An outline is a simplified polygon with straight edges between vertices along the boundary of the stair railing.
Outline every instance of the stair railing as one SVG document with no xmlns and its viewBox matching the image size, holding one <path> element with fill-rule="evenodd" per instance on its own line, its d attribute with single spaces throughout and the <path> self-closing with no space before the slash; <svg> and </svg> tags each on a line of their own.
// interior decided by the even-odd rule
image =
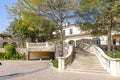
<svg viewBox="0 0 120 80">
<path fill-rule="evenodd" d="M 115 58 L 111 58 L 105 54 L 103 50 L 97 46 L 96 45 L 92 45 L 91 51 L 98 57 L 101 63 L 105 70 L 106 69 L 111 75 L 116 76 L 120 76 L 120 59 Z"/>
<path fill-rule="evenodd" d="M 101 63 L 101 64 L 106 71 L 107 69 L 107 73 L 108 71 L 111 75 L 116 76 L 120 76 L 120 59 L 115 58 L 111 58 L 105 54 L 103 50 L 97 46 L 91 43 L 89 44 L 85 42 L 80 43 L 81 46 L 80 47 L 89 52 L 96 55 L 99 59 Z"/>
<path fill-rule="evenodd" d="M 67 65 L 72 63 L 73 59 L 73 46 L 69 44 L 65 43 L 63 44 L 67 46 L 64 46 L 64 51 L 63 51 L 65 55 L 62 57 L 57 57 L 58 59 L 58 70 L 60 71 L 64 71 Z"/>
</svg>

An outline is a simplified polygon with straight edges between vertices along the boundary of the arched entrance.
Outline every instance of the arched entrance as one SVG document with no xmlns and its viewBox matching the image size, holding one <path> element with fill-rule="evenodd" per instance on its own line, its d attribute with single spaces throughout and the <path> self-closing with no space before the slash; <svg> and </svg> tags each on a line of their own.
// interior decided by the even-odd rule
<svg viewBox="0 0 120 80">
<path fill-rule="evenodd" d="M 75 47 L 75 41 L 73 40 L 71 40 L 67 43 L 74 46 L 72 47 Z"/>
<path fill-rule="evenodd" d="M 7 43 L 8 45 L 8 42 L 4 42 L 2 47 L 4 47 Z"/>
</svg>

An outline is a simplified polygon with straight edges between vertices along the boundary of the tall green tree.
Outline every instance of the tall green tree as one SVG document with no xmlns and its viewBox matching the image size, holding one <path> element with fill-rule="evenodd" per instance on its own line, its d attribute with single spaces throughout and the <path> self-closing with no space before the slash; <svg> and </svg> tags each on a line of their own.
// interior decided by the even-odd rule
<svg viewBox="0 0 120 80">
<path fill-rule="evenodd" d="M 102 2 L 105 2 L 101 5 L 103 5 L 103 12 L 104 10 L 103 14 L 98 16 L 95 21 L 97 25 L 98 24 L 105 26 L 107 28 L 108 34 L 107 32 L 108 38 L 108 50 L 109 52 L 112 48 L 112 30 L 116 28 L 114 27 L 118 27 L 120 26 L 115 25 L 119 23 L 120 16 L 119 15 L 119 10 L 120 12 L 119 8 L 120 4 L 120 0 L 106 0 Z"/>
<path fill-rule="evenodd" d="M 32 42 L 36 42 L 34 41 L 36 40 L 40 42 L 46 42 L 44 41 L 49 40 L 47 39 L 51 36 L 52 38 L 51 34 L 53 33 L 50 33 L 54 30 L 53 26 L 54 28 L 53 24 L 42 16 L 37 13 L 28 11 L 21 11 L 22 20 L 24 24 L 28 27 L 29 35 L 30 39 L 31 37 Z M 51 27 L 51 29 L 52 27 L 51 32 L 49 28 Z M 42 39 L 39 39 L 40 38 Z"/>
<path fill-rule="evenodd" d="M 119 17 L 120 19 L 119 14 L 119 10 L 120 10 L 119 8 L 120 4 L 120 0 L 98 0 L 94 1 L 86 0 L 81 1 L 85 4 L 88 4 L 85 6 L 85 10 L 86 9 L 89 7 L 91 11 L 92 9 L 90 8 L 94 8 L 92 7 L 96 8 L 96 9 L 100 14 L 95 17 L 97 18 L 94 18 L 94 22 L 95 20 L 94 24 L 84 23 L 83 24 L 87 25 L 88 28 L 92 34 L 102 35 L 107 33 L 108 39 L 108 50 L 109 52 L 112 48 L 112 38 L 111 36 L 113 28 L 116 29 L 116 27 L 118 27 L 117 30 L 119 27 L 118 22 L 119 24 Z M 85 27 L 84 29 L 86 29 Z M 87 8 L 86 7 L 87 5 Z"/>
<path fill-rule="evenodd" d="M 20 12 L 22 10 L 26 10 L 32 12 L 34 12 L 45 17 L 47 19 L 52 22 L 57 30 L 60 31 L 60 35 L 62 43 L 62 46 L 63 46 L 63 25 L 66 20 L 70 18 L 71 15 L 69 14 L 75 5 L 75 2 L 77 1 L 73 0 L 18 0 L 18 5 L 17 3 L 19 10 L 17 10 L 17 12 Z M 16 10 L 15 7 L 13 11 L 16 11 Z M 62 51 L 63 51 L 63 47 L 62 47 Z"/>
<path fill-rule="evenodd" d="M 11 14 L 15 14 L 14 18 L 15 17 L 16 18 L 14 22 L 14 25 L 13 26 L 15 30 L 14 34 L 16 34 L 16 33 L 22 37 L 23 39 L 21 40 L 24 40 L 28 38 L 30 38 L 32 42 L 36 42 L 36 40 L 39 42 L 44 42 L 48 40 L 49 39 L 50 39 L 53 30 L 54 30 L 53 26 L 54 28 L 53 24 L 42 16 L 37 13 L 30 11 L 22 9 L 21 8 L 21 7 L 18 7 L 21 5 L 17 4 L 18 8 L 14 8 L 14 7 L 11 9 L 9 10 L 13 13 Z M 50 27 L 52 28 L 50 32 L 49 26 Z"/>
</svg>

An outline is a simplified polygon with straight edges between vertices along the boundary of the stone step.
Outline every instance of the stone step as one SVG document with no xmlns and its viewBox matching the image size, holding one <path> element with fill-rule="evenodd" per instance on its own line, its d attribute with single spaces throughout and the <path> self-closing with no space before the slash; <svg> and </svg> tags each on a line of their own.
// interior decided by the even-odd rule
<svg viewBox="0 0 120 80">
<path fill-rule="evenodd" d="M 100 68 L 86 68 L 82 67 L 84 68 L 78 68 L 76 67 L 72 68 L 74 67 L 70 68 L 70 67 L 66 69 L 73 70 L 77 70 L 75 69 L 80 70 L 84 71 L 82 70 L 88 71 L 86 70 L 93 71 L 106 71 L 104 69 Z"/>
<path fill-rule="evenodd" d="M 89 61 L 93 60 L 96 61 L 100 61 L 96 58 L 94 58 L 90 57 L 92 58 L 80 57 L 76 57 L 76 60 L 79 61 L 85 61 L 89 60 Z"/>
<path fill-rule="evenodd" d="M 92 61 L 81 61 L 77 62 L 73 62 L 74 65 L 74 63 L 77 64 L 100 64 L 100 62 L 94 61 L 90 62 Z"/>
<path fill-rule="evenodd" d="M 93 54 L 86 54 L 82 55 L 80 54 L 76 54 L 76 57 L 87 57 L 85 58 L 90 57 L 97 57 Z"/>
<path fill-rule="evenodd" d="M 89 64 L 91 65 L 85 64 L 71 64 L 71 66 L 82 66 L 86 67 L 89 66 L 87 67 L 93 66 L 97 66 L 95 67 L 100 66 L 102 65 L 98 64 Z"/>
<path fill-rule="evenodd" d="M 85 61 L 84 60 L 80 61 L 72 62 L 74 63 L 79 63 L 77 64 L 81 63 L 92 64 L 96 63 L 97 65 L 97 63 L 100 64 L 100 62 L 98 61 L 92 60 L 88 61 L 90 60 Z"/>
<path fill-rule="evenodd" d="M 74 67 L 76 66 L 79 67 L 83 67 L 81 66 L 86 67 L 97 67 L 102 65 L 98 64 L 84 64 L 86 63 L 78 64 L 74 64 L 76 63 L 70 65 Z"/>
<path fill-rule="evenodd" d="M 83 58 L 79 59 L 81 58 L 78 58 L 74 59 L 74 62 L 79 63 L 91 62 L 92 63 L 99 63 L 101 62 L 97 59 L 92 59 L 94 58 L 90 59 L 85 59 Z"/>
<path fill-rule="evenodd" d="M 74 50 L 75 54 L 75 58 L 72 64 L 68 66 L 67 65 L 66 71 L 76 72 L 80 72 L 95 73 L 103 73 L 108 74 L 106 70 L 104 70 L 104 69 L 101 65 L 99 59 L 95 56 L 97 55 L 91 54 L 90 53 L 85 51 L 86 50 L 80 49 L 75 48 Z"/>
<path fill-rule="evenodd" d="M 101 67 L 103 66 L 86 66 L 80 65 L 82 66 L 69 66 L 66 68 L 71 68 L 80 69 L 78 68 L 83 69 L 98 69 L 105 70 Z"/>
<path fill-rule="evenodd" d="M 93 70 L 95 69 L 90 70 L 92 69 L 76 69 L 72 68 L 71 70 L 71 68 L 67 68 L 66 71 L 73 72 L 80 72 L 91 73 L 95 73 L 104 74 L 108 74 L 108 72 L 104 70 L 99 70 L 97 69 Z"/>
<path fill-rule="evenodd" d="M 82 60 L 100 60 L 96 57 L 84 57 L 80 56 L 82 57 L 76 56 L 77 61 L 78 59 L 80 60 L 84 59 Z"/>
</svg>

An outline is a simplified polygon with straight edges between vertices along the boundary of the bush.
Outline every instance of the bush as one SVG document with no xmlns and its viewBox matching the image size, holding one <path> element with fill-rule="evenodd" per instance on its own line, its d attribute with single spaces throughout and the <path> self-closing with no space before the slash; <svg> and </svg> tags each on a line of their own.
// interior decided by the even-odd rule
<svg viewBox="0 0 120 80">
<path fill-rule="evenodd" d="M 16 55 L 12 55 L 6 56 L 5 53 L 1 54 L 0 52 L 0 60 L 25 60 L 26 59 L 26 55 L 24 54 L 17 53 Z"/>
<path fill-rule="evenodd" d="M 16 54 L 16 49 L 14 44 L 7 44 L 3 47 L 5 48 L 5 52 L 7 55 Z"/>
<path fill-rule="evenodd" d="M 19 59 L 24 60 L 26 59 L 26 55 L 24 54 L 19 54 Z"/>
<path fill-rule="evenodd" d="M 109 57 L 114 58 L 120 58 L 120 51 L 107 51 L 106 53 Z M 114 55 L 115 52 L 116 55 Z"/>
<path fill-rule="evenodd" d="M 3 57 L 4 58 L 5 53 L 3 52 L 1 52 L 0 55 L 0 61 Z"/>
<path fill-rule="evenodd" d="M 26 59 L 26 55 L 25 54 L 21 54 L 16 51 L 16 48 L 14 44 L 7 44 L 3 47 L 5 48 L 5 52 L 4 53 L 0 53 L 0 60 L 25 60 Z"/>
<path fill-rule="evenodd" d="M 58 60 L 53 60 L 51 61 L 54 67 L 58 68 Z"/>
<path fill-rule="evenodd" d="M 106 54 L 107 55 L 112 58 L 114 57 L 113 54 L 113 52 L 111 51 L 107 51 Z"/>
<path fill-rule="evenodd" d="M 120 51 L 116 51 L 116 58 L 120 58 Z"/>
</svg>

